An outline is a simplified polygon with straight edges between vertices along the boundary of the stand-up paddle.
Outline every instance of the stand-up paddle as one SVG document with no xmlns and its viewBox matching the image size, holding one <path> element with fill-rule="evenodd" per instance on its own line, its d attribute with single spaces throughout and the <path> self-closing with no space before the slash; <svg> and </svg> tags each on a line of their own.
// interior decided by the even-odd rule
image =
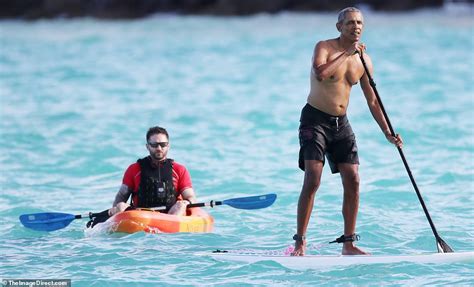
<svg viewBox="0 0 474 287">
<path fill-rule="evenodd" d="M 54 212 L 43 213 L 24 214 L 19 217 L 21 223 L 28 228 L 39 231 L 52 231 L 61 229 L 67 227 L 73 220 L 78 219 L 86 218 L 90 219 L 96 215 L 95 213 L 91 213 L 83 215 L 78 215 Z M 208 206 L 213 207 L 219 205 L 227 205 L 237 209 L 248 209 L 246 210 L 265 208 L 273 204 L 277 197 L 277 194 L 265 194 L 267 195 L 252 196 L 248 197 L 234 198 L 221 201 L 215 201 L 213 200 L 207 203 L 197 203 L 189 204 L 187 208 Z M 167 209 L 165 208 L 157 208 L 153 210 Z"/>
<path fill-rule="evenodd" d="M 437 242 L 437 248 L 439 253 L 453 252 L 453 249 L 440 237 L 430 216 L 426 206 L 416 183 L 408 164 L 401 147 L 397 147 L 399 153 L 403 162 L 412 184 L 416 192 L 418 198 L 421 204 L 425 214 L 428 220 L 432 230 Z M 369 71 L 363 56 L 363 53 L 359 53 L 359 55 L 369 80 L 370 85 L 374 92 L 379 103 L 381 109 L 389 128 L 391 135 L 395 137 L 396 135 L 389 119 L 377 90 L 376 85 Z"/>
</svg>

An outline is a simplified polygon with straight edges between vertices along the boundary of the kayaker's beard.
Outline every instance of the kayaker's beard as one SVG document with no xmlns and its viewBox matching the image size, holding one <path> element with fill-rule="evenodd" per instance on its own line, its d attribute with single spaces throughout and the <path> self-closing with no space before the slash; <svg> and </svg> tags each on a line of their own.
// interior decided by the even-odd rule
<svg viewBox="0 0 474 287">
<path fill-rule="evenodd" d="M 151 155 L 152 160 L 157 161 L 162 161 L 166 159 L 167 152 L 161 151 L 153 151 L 155 152 L 150 152 L 150 157 Z"/>
</svg>

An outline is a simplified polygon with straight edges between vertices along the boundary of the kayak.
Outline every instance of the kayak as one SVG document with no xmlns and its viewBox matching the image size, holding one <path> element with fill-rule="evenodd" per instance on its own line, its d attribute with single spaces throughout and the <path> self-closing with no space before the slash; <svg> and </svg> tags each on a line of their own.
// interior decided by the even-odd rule
<svg viewBox="0 0 474 287">
<path fill-rule="evenodd" d="M 187 209 L 187 215 L 185 216 L 171 215 L 154 211 L 146 210 L 132 210 L 119 213 L 108 219 L 107 222 L 111 224 L 113 232 L 133 233 L 137 232 L 160 233 L 166 233 L 189 232 L 193 233 L 202 232 L 212 232 L 214 220 L 212 216 L 202 209 L 197 207 Z"/>
</svg>

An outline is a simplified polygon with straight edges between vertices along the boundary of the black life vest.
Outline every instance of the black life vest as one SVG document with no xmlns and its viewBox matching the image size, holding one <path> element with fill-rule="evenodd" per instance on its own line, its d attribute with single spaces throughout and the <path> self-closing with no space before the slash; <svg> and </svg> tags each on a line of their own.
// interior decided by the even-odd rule
<svg viewBox="0 0 474 287">
<path fill-rule="evenodd" d="M 141 175 L 140 184 L 137 193 L 137 202 L 132 202 L 132 206 L 147 208 L 161 206 L 166 206 L 167 210 L 177 202 L 177 195 L 174 188 L 172 172 L 173 160 L 171 159 L 167 159 L 159 165 L 159 168 L 153 166 L 150 156 L 137 160 L 141 169 Z"/>
</svg>

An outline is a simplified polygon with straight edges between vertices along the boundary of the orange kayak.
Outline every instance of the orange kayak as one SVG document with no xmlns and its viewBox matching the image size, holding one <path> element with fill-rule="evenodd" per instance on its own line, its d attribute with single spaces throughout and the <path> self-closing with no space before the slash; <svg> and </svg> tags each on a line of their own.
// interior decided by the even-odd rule
<svg viewBox="0 0 474 287">
<path fill-rule="evenodd" d="M 194 208 L 188 208 L 186 216 L 171 215 L 154 211 L 144 210 L 132 210 L 119 213 L 110 218 L 108 221 L 114 223 L 113 231 L 116 232 L 132 233 L 144 231 L 150 233 L 156 233 L 199 232 L 212 232 L 214 220 L 206 211 L 198 207 Z"/>
</svg>

